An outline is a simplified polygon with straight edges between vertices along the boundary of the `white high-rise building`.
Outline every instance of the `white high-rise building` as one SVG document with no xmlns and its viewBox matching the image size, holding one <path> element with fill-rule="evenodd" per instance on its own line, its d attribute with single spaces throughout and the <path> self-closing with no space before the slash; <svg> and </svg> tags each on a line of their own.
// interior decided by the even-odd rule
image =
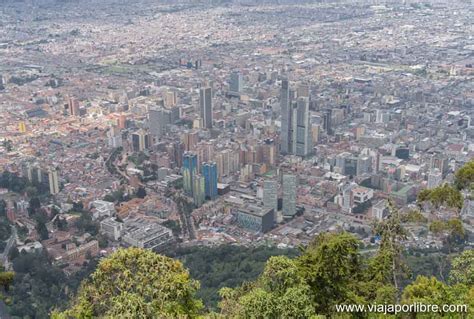
<svg viewBox="0 0 474 319">
<path fill-rule="evenodd" d="M 428 186 L 427 184 L 428 189 L 432 189 L 437 187 L 441 185 L 443 179 L 442 177 L 442 173 L 437 169 L 435 169 L 431 171 L 428 176 Z"/>
<path fill-rule="evenodd" d="M 49 184 L 50 192 L 53 196 L 54 195 L 59 193 L 59 181 L 58 172 L 56 168 L 50 168 L 48 174 Z"/>
</svg>

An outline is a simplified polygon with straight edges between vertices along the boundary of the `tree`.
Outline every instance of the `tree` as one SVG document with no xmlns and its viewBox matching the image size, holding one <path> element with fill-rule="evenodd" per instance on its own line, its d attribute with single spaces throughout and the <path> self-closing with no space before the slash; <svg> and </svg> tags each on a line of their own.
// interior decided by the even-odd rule
<svg viewBox="0 0 474 319">
<path fill-rule="evenodd" d="M 400 277 L 408 271 L 402 257 L 403 248 L 400 242 L 406 238 L 406 232 L 401 223 L 402 217 L 398 209 L 390 202 L 389 207 L 390 212 L 387 219 L 374 225 L 374 232 L 382 237 L 379 250 L 374 258 L 369 263 L 369 273 L 373 277 L 370 279 L 374 279 L 381 284 L 387 284 L 392 285 L 398 291 L 400 284 Z"/>
<path fill-rule="evenodd" d="M 420 303 L 426 305 L 437 305 L 441 311 L 443 305 L 472 304 L 473 300 L 470 299 L 471 295 L 474 291 L 465 285 L 461 285 L 449 286 L 441 282 L 434 277 L 429 278 L 424 276 L 418 276 L 415 281 L 403 289 L 402 302 L 404 304 L 409 304 Z M 463 316 L 455 316 L 460 314 L 438 312 L 436 315 L 437 318 L 459 318 Z M 434 313 L 421 313 L 413 315 L 417 318 L 433 318 Z"/>
<path fill-rule="evenodd" d="M 62 313 L 56 313 L 53 317 L 59 318 L 78 317 L 84 318 L 99 317 L 113 317 L 126 315 L 131 318 L 172 317 L 196 317 L 202 309 L 202 302 L 193 296 L 199 287 L 199 283 L 191 279 L 189 275 L 180 262 L 164 256 L 159 255 L 147 250 L 136 248 L 120 249 L 100 262 L 97 269 L 90 278 L 83 283 L 71 308 Z"/>
<path fill-rule="evenodd" d="M 355 303 L 361 299 L 358 293 L 358 283 L 361 272 L 361 261 L 358 249 L 359 242 L 353 235 L 346 233 L 322 233 L 315 238 L 309 245 L 304 252 L 298 259 L 298 264 L 306 283 L 310 286 L 310 290 L 312 295 L 312 300 L 318 314 L 329 314 L 333 312 L 333 307 L 337 304 L 341 304 L 345 302 L 351 303 Z"/>
<path fill-rule="evenodd" d="M 468 187 L 468 186 L 472 188 L 472 186 L 474 182 L 474 160 L 471 160 L 471 161 L 467 163 L 456 172 L 455 177 L 455 184 L 458 190 L 464 189 Z"/>
<path fill-rule="evenodd" d="M 0 287 L 1 287 L 6 291 L 8 291 L 10 286 L 12 283 L 15 275 L 14 272 L 10 272 L 0 271 Z"/>
<path fill-rule="evenodd" d="M 469 285 L 474 287 L 474 250 L 466 250 L 457 257 L 453 259 L 450 274 L 450 281 L 454 284 L 462 284 Z"/>
<path fill-rule="evenodd" d="M 437 209 L 442 205 L 460 210 L 463 205 L 463 198 L 461 192 L 457 189 L 447 184 L 442 185 L 432 189 L 425 189 L 419 193 L 417 199 L 419 202 L 423 202 L 427 201 L 434 205 Z"/>
<path fill-rule="evenodd" d="M 234 290 L 229 288 L 223 288 L 220 293 L 223 299 L 220 305 L 224 317 L 250 318 L 307 318 L 317 315 L 311 301 L 310 287 L 305 281 L 295 261 L 284 256 L 276 256 L 269 259 L 261 276 L 254 284 L 248 284 Z"/>
</svg>

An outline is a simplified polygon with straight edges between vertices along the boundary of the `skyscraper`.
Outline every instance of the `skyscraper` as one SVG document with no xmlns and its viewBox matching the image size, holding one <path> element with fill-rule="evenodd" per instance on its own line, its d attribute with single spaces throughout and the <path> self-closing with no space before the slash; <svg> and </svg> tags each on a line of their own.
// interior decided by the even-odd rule
<svg viewBox="0 0 474 319">
<path fill-rule="evenodd" d="M 194 186 L 193 180 L 194 176 L 196 176 L 198 172 L 197 167 L 197 155 L 193 153 L 189 152 L 185 152 L 183 156 L 183 182 L 184 190 L 186 194 L 191 195 L 193 194 L 193 184 Z"/>
<path fill-rule="evenodd" d="M 132 139 L 132 148 L 134 152 L 141 152 L 150 147 L 150 138 L 148 134 L 147 134 L 143 131 L 140 131 L 133 133 L 131 137 Z"/>
<path fill-rule="evenodd" d="M 123 145 L 122 140 L 122 136 L 120 130 L 117 126 L 112 126 L 107 132 L 108 143 L 109 147 L 115 148 L 124 146 Z"/>
<path fill-rule="evenodd" d="M 290 135 L 291 123 L 290 95 L 290 91 L 288 79 L 284 78 L 282 81 L 280 95 L 281 124 L 281 130 L 280 139 L 281 147 L 280 149 L 282 154 L 288 154 L 291 150 L 290 143 L 291 139 Z"/>
<path fill-rule="evenodd" d="M 200 114 L 203 121 L 203 127 L 209 129 L 213 128 L 212 127 L 212 114 L 213 110 L 212 97 L 212 88 L 210 87 L 205 87 L 200 89 Z"/>
<path fill-rule="evenodd" d="M 269 209 L 273 209 L 274 211 L 275 220 L 277 220 L 278 202 L 278 185 L 277 181 L 273 180 L 265 180 L 263 186 L 263 203 L 265 208 Z"/>
<path fill-rule="evenodd" d="M 165 114 L 163 108 L 158 108 L 160 109 L 150 109 L 149 112 L 148 121 L 150 133 L 154 135 L 156 138 L 160 138 L 163 134 L 165 132 L 165 128 L 167 123 Z"/>
<path fill-rule="evenodd" d="M 205 182 L 205 197 L 212 200 L 216 198 L 218 194 L 217 185 L 218 176 L 217 175 L 217 164 L 214 162 L 210 162 L 208 163 L 203 163 L 202 168 L 202 175 L 204 176 Z"/>
<path fill-rule="evenodd" d="M 293 217 L 296 213 L 296 198 L 297 184 L 297 180 L 295 175 L 284 174 L 282 177 L 282 181 L 283 199 L 282 207 L 283 215 L 289 217 Z"/>
<path fill-rule="evenodd" d="M 310 119 L 309 112 L 309 107 L 308 98 L 302 97 L 297 99 L 296 105 L 293 109 L 292 124 L 292 154 L 299 156 L 306 156 L 311 153 L 312 149 L 312 135 Z"/>
<path fill-rule="evenodd" d="M 427 187 L 428 189 L 432 189 L 437 187 L 440 185 L 441 185 L 443 179 L 442 174 L 439 169 L 434 169 L 430 171 L 428 175 L 428 183 Z"/>
<path fill-rule="evenodd" d="M 68 106 L 69 114 L 73 116 L 79 116 L 80 114 L 79 108 L 80 108 L 79 102 L 76 98 L 72 97 L 69 97 L 68 102 Z"/>
<path fill-rule="evenodd" d="M 198 145 L 199 140 L 199 136 L 198 131 L 188 131 L 183 134 L 183 142 L 185 146 L 185 150 L 187 151 L 191 151 L 195 150 L 197 143 Z"/>
<path fill-rule="evenodd" d="M 197 174 L 193 176 L 192 182 L 193 188 L 192 192 L 193 200 L 195 206 L 200 207 L 204 203 L 205 199 L 205 177 L 199 174 Z"/>
<path fill-rule="evenodd" d="M 53 196 L 54 195 L 59 193 L 59 183 L 58 172 L 55 167 L 54 169 L 53 167 L 49 169 L 48 174 L 49 186 L 50 192 Z"/>
<path fill-rule="evenodd" d="M 240 72 L 235 71 L 231 73 L 229 84 L 229 91 L 232 93 L 240 93 L 242 89 L 242 76 Z"/>
<path fill-rule="evenodd" d="M 325 111 L 323 115 L 323 126 L 326 131 L 327 135 L 333 135 L 332 124 L 332 109 L 329 109 Z"/>
</svg>

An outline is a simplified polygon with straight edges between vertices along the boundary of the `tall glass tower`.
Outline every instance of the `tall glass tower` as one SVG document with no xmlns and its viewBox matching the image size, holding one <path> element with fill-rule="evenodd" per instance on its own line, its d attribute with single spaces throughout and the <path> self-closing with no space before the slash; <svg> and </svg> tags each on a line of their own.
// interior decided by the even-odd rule
<svg viewBox="0 0 474 319">
<path fill-rule="evenodd" d="M 210 162 L 208 163 L 203 163 L 202 168 L 202 175 L 204 176 L 205 182 L 205 197 L 212 200 L 216 198 L 218 194 L 217 191 L 217 166 L 215 162 Z"/>
<path fill-rule="evenodd" d="M 197 155 L 193 153 L 189 152 L 185 152 L 183 156 L 183 179 L 184 189 L 185 193 L 191 196 L 193 193 L 193 178 L 198 174 L 197 165 Z"/>
</svg>

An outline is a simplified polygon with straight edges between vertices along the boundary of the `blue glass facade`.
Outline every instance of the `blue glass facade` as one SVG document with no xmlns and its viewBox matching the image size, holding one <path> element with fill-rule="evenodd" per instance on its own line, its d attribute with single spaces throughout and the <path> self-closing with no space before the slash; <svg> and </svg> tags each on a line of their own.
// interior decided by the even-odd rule
<svg viewBox="0 0 474 319">
<path fill-rule="evenodd" d="M 204 163 L 202 166 L 202 175 L 204 176 L 205 182 L 205 194 L 206 198 L 211 199 L 211 200 L 216 198 L 218 194 L 217 185 L 217 167 L 216 163 L 212 162 L 213 163 Z"/>
<path fill-rule="evenodd" d="M 198 174 L 197 167 L 197 156 L 196 154 L 187 152 L 188 153 L 184 153 L 183 158 L 183 184 L 185 193 L 191 196 L 193 193 L 193 178 Z"/>
</svg>

